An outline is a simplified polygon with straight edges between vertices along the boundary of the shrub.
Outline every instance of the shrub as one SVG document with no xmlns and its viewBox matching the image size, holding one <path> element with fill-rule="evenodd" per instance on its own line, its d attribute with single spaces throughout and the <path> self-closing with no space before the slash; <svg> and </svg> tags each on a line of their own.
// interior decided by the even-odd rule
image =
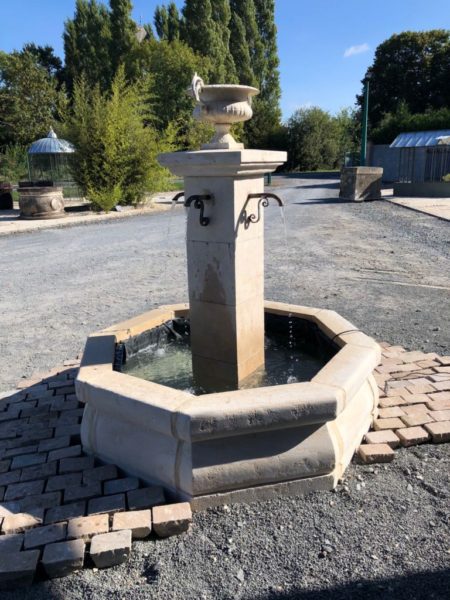
<svg viewBox="0 0 450 600">
<path fill-rule="evenodd" d="M 118 203 L 136 205 L 143 199 L 145 192 L 163 189 L 168 178 L 168 172 L 157 164 L 156 155 L 165 148 L 164 142 L 151 125 L 151 115 L 148 110 L 148 99 L 143 96 L 141 85 L 127 83 L 122 66 L 118 71 L 112 84 L 110 93 L 102 93 L 98 86 L 90 90 L 83 78 L 76 83 L 74 89 L 73 111 L 69 119 L 68 128 L 69 134 L 76 147 L 73 176 L 80 187 L 96 209 L 109 211 Z"/>
<path fill-rule="evenodd" d="M 372 131 L 370 136 L 372 141 L 377 144 L 391 144 L 400 133 L 407 132 L 448 129 L 450 122 L 450 108 L 431 109 L 424 113 L 412 114 L 405 103 L 401 103 L 396 112 L 385 114 L 379 126 Z"/>
<path fill-rule="evenodd" d="M 11 144 L 6 146 L 3 153 L 0 153 L 0 181 L 2 180 L 8 182 L 15 183 L 28 177 L 28 168 L 26 148 L 18 144 Z"/>
</svg>

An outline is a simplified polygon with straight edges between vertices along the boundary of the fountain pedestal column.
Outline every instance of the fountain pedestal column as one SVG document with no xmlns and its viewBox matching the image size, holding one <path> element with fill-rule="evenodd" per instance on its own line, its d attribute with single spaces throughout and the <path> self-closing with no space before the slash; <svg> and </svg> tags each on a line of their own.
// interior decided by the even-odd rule
<svg viewBox="0 0 450 600">
<path fill-rule="evenodd" d="M 195 382 L 207 391 L 215 390 L 236 389 L 242 381 L 264 365 L 264 243 L 263 238 L 264 218 L 262 206 L 256 223 L 247 221 L 251 213 L 258 217 L 258 198 L 248 199 L 249 194 L 262 193 L 264 189 L 264 174 L 273 171 L 287 159 L 286 152 L 236 149 L 169 153 L 160 156 L 158 161 L 176 175 L 184 177 L 186 201 L 192 196 L 211 196 L 210 200 L 204 200 L 204 216 L 210 219 L 206 227 L 200 223 L 200 212 L 192 203 L 188 211 L 187 238 L 188 277 L 193 365 Z"/>
</svg>

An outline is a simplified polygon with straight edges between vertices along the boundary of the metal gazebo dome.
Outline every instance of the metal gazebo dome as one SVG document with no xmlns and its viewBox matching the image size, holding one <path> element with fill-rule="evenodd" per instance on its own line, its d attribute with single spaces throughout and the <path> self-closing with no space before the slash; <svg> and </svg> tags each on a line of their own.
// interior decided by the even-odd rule
<svg viewBox="0 0 450 600">
<path fill-rule="evenodd" d="M 58 138 L 54 130 L 50 128 L 48 135 L 32 143 L 28 150 L 28 164 L 30 181 L 50 180 L 54 182 L 59 182 L 72 181 L 72 177 L 70 167 L 71 155 L 75 152 L 75 148 L 70 142 Z"/>
</svg>

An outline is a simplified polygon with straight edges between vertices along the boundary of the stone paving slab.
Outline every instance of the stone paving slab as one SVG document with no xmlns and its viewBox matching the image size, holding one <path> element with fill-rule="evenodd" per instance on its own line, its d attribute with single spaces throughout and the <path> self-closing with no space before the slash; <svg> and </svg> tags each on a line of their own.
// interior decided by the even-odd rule
<svg viewBox="0 0 450 600">
<path fill-rule="evenodd" d="M 450 198 L 428 198 L 406 197 L 390 196 L 384 195 L 384 199 L 394 204 L 413 210 L 431 215 L 450 222 Z"/>
<path fill-rule="evenodd" d="M 104 567 L 115 562 L 115 547 L 122 558 L 128 557 L 128 537 L 135 539 L 148 537 L 153 532 L 162 536 L 180 533 L 188 528 L 190 523 L 190 506 L 183 504 L 166 505 L 163 488 L 148 485 L 136 478 L 127 476 L 116 465 L 102 464 L 93 457 L 84 455 L 80 443 L 80 429 L 83 407 L 76 399 L 74 385 L 79 361 L 66 361 L 66 365 L 19 383 L 18 389 L 0 394 L 0 450 L 0 579 L 15 584 L 31 583 L 37 564 L 41 563 L 49 577 L 63 576 L 83 566 L 85 551 L 89 552 L 92 538 L 98 537 L 100 562 Z M 382 362 L 373 373 L 380 392 L 380 412 L 374 425 L 376 430 L 367 433 L 357 455 L 366 462 L 389 461 L 395 458 L 394 448 L 422 443 L 441 443 L 450 441 L 450 357 L 441 357 L 434 353 L 407 352 L 401 347 L 382 343 Z M 16 556 L 16 563 L 4 557 Z"/>
</svg>

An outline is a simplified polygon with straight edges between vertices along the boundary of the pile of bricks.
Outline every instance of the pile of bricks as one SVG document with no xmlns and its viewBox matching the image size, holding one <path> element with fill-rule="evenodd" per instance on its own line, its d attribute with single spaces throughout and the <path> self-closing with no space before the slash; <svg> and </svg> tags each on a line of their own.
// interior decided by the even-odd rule
<svg viewBox="0 0 450 600">
<path fill-rule="evenodd" d="M 401 446 L 406 447 L 424 443 L 441 443 L 450 441 L 450 356 L 440 356 L 434 353 L 424 353 L 417 351 L 409 352 L 400 346 L 391 346 L 382 342 L 382 359 L 374 374 L 380 393 L 378 416 L 374 423 L 373 430 L 365 435 L 365 442 L 358 450 L 359 457 L 364 463 L 389 462 L 395 457 L 394 448 Z"/>
<path fill-rule="evenodd" d="M 83 454 L 80 442 L 80 426 L 83 410 L 75 395 L 74 382 L 77 363 L 71 363 L 42 377 L 21 382 L 18 390 L 4 394 L 0 398 L 0 587 L 31 584 L 37 571 L 41 576 L 59 577 L 86 566 L 103 568 L 119 564 L 130 556 L 132 540 L 146 538 L 153 532 L 161 538 L 187 531 L 192 518 L 190 503 L 167 504 L 163 488 L 156 486 L 144 486 L 137 478 L 123 476 L 115 465 L 98 464 L 94 457 Z"/>
</svg>

